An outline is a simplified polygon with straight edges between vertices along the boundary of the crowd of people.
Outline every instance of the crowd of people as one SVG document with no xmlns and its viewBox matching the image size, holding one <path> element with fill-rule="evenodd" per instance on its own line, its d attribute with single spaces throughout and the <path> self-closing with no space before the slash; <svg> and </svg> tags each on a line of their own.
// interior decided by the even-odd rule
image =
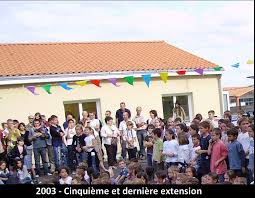
<svg viewBox="0 0 255 198">
<path fill-rule="evenodd" d="M 104 120 L 96 119 L 96 113 L 84 111 L 81 119 L 76 121 L 72 114 L 68 114 L 65 121 L 61 127 L 57 115 L 52 115 L 47 120 L 45 115 L 38 113 L 28 116 L 28 124 L 9 118 L 6 123 L 2 123 L 2 128 L 0 132 L 0 184 L 34 184 L 40 176 L 46 175 L 50 178 L 47 184 L 130 184 L 253 184 L 254 174 L 254 119 L 245 115 L 243 111 L 238 112 L 238 121 L 233 123 L 231 112 L 227 110 L 221 118 L 217 117 L 212 109 L 208 113 L 208 118 L 204 119 L 201 114 L 197 114 L 191 123 L 185 123 L 185 113 L 178 101 L 170 118 L 166 120 L 159 117 L 156 110 L 151 110 L 149 120 L 143 116 L 141 107 L 136 107 L 136 115 L 132 116 L 130 110 L 126 108 L 125 103 L 122 102 L 113 119 L 111 111 L 106 111 Z"/>
</svg>

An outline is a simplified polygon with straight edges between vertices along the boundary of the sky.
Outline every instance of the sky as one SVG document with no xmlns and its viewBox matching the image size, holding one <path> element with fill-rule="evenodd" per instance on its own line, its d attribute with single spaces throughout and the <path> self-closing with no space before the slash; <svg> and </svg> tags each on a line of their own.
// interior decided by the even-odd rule
<svg viewBox="0 0 255 198">
<path fill-rule="evenodd" d="M 248 59 L 254 60 L 254 1 L 162 1 L 158 2 L 148 1 L 128 1 L 124 2 L 118 1 L 74 1 L 21 1 L 17 2 L 13 1 L 0 1 L 0 43 L 57 42 L 77 42 L 100 41 L 133 41 L 164 40 L 170 44 L 185 50 L 224 67 L 225 71 L 222 77 L 222 83 L 223 87 L 230 86 L 244 86 L 254 84 L 253 80 L 245 77 L 254 75 L 253 65 L 246 64 Z M 241 63 L 238 69 L 230 66 L 236 63 Z"/>
</svg>

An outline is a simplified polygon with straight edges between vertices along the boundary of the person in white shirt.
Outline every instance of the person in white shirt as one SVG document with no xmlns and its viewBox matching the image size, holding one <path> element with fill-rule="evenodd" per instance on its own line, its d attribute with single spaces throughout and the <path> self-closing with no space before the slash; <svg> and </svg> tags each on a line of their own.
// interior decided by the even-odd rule
<svg viewBox="0 0 255 198">
<path fill-rule="evenodd" d="M 139 144 L 140 149 L 139 153 L 139 157 L 140 159 L 144 159 L 145 153 L 145 149 L 143 143 L 145 139 L 147 132 L 146 133 L 147 124 L 146 126 L 146 121 L 143 115 L 141 115 L 142 109 L 141 107 L 137 107 L 136 110 L 137 114 L 136 115 L 133 119 L 133 120 L 135 123 L 137 127 L 137 136 Z"/>
<path fill-rule="evenodd" d="M 123 136 L 126 133 L 127 129 L 127 124 L 125 124 L 129 121 L 133 122 L 133 127 L 134 131 L 136 129 L 136 125 L 133 121 L 129 120 L 129 116 L 128 112 L 124 112 L 123 115 L 124 120 L 122 121 L 121 122 L 119 126 L 120 135 L 121 145 L 122 150 L 121 153 L 121 155 L 122 157 L 125 161 L 127 152 L 126 149 L 126 142 Z"/>
<path fill-rule="evenodd" d="M 210 122 L 214 128 L 218 128 L 218 122 L 215 118 L 215 111 L 214 110 L 210 110 L 209 112 L 208 110 L 208 120 L 210 120 Z"/>
<path fill-rule="evenodd" d="M 197 163 L 199 156 L 200 155 L 196 153 L 196 151 L 201 150 L 200 143 L 200 135 L 198 134 L 194 134 L 193 136 L 192 134 L 192 138 L 193 146 L 191 152 L 191 158 L 190 165 L 196 169 L 196 170 L 198 169 L 198 165 Z"/>
<path fill-rule="evenodd" d="M 175 135 L 172 129 L 167 129 L 165 132 L 165 136 L 166 140 L 163 144 L 163 151 L 162 153 L 165 158 L 166 167 L 167 169 L 171 166 L 174 165 L 178 165 L 178 157 L 179 145 L 177 141 L 176 139 L 175 141 Z"/>
<path fill-rule="evenodd" d="M 71 170 L 72 171 L 76 170 L 75 169 L 75 162 L 74 164 L 75 159 L 74 152 L 73 153 L 73 148 L 72 144 L 74 135 L 76 134 L 75 127 L 75 120 L 71 119 L 69 119 L 68 122 L 68 126 L 65 130 L 64 132 L 65 134 L 63 137 L 63 142 L 67 148 L 68 154 L 68 161 L 67 159 L 68 166 Z"/>
<path fill-rule="evenodd" d="M 89 112 L 90 125 L 88 125 L 92 128 L 94 128 L 98 133 L 100 130 L 100 123 L 99 119 L 96 119 L 96 117 L 95 112 Z"/>
<path fill-rule="evenodd" d="M 179 164 L 181 167 L 185 167 L 188 163 L 189 164 L 191 159 L 190 155 L 190 151 L 189 142 L 187 137 L 185 133 L 181 133 L 180 135 L 179 133 L 178 139 L 179 147 L 178 156 L 178 160 Z"/>
<path fill-rule="evenodd" d="M 72 184 L 72 177 L 69 176 L 69 169 L 65 167 L 64 167 L 62 168 L 61 168 L 59 176 L 60 176 L 59 183 L 59 184 L 64 185 L 68 185 Z"/>
<path fill-rule="evenodd" d="M 116 126 L 114 125 L 113 124 L 113 118 L 109 116 L 105 118 L 105 123 L 106 123 L 102 128 L 101 130 L 102 144 L 105 146 L 107 155 L 107 159 L 109 167 L 112 166 L 116 166 L 117 162 L 116 158 L 117 152 L 117 142 L 118 144 L 117 137 L 119 136 L 119 132 Z"/>
<path fill-rule="evenodd" d="M 240 127 L 241 131 L 238 136 L 237 141 L 241 143 L 243 147 L 245 154 L 246 158 L 245 163 L 245 167 L 249 166 L 248 165 L 249 159 L 249 154 L 250 140 L 249 133 L 248 133 L 250 122 L 249 124 L 249 119 L 245 117 L 244 117 L 240 119 L 238 123 Z"/>
<path fill-rule="evenodd" d="M 128 152 L 129 160 L 136 159 L 137 155 L 137 150 L 138 142 L 136 132 L 133 128 L 134 124 L 132 121 L 128 121 L 126 124 L 127 126 L 127 130 L 124 131 L 123 135 L 123 139 L 126 143 L 126 148 Z"/>
</svg>

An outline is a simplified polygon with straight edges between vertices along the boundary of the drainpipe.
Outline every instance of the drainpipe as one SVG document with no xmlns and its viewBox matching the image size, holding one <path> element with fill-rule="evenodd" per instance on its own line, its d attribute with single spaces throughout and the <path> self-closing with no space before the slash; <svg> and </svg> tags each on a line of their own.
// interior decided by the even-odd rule
<svg viewBox="0 0 255 198">
<path fill-rule="evenodd" d="M 222 77 L 221 73 L 218 77 L 218 84 L 219 94 L 220 108 L 220 115 L 223 115 L 223 92 L 221 82 L 221 75 Z"/>
</svg>

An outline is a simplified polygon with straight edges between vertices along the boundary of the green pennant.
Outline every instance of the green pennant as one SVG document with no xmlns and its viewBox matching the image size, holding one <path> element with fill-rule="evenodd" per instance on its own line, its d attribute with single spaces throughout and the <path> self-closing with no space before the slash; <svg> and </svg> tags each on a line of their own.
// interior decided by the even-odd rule
<svg viewBox="0 0 255 198">
<path fill-rule="evenodd" d="M 133 85 L 134 80 L 134 76 L 128 76 L 124 77 L 125 80 L 126 81 L 131 85 Z"/>
<path fill-rule="evenodd" d="M 213 70 L 217 71 L 221 71 L 223 68 L 224 67 L 217 66 L 213 68 L 215 69 Z"/>
<path fill-rule="evenodd" d="M 52 94 L 50 90 L 51 88 L 51 84 L 45 84 L 47 85 L 43 85 L 42 87 L 48 94 Z"/>
</svg>

